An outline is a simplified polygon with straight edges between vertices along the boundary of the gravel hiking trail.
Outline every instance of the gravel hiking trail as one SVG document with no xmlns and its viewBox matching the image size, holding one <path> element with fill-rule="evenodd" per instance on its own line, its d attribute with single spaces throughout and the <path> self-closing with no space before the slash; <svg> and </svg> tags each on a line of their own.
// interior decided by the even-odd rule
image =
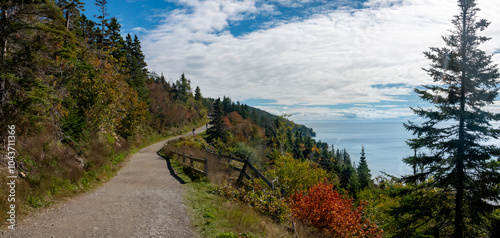
<svg viewBox="0 0 500 238">
<path fill-rule="evenodd" d="M 183 193 L 182 184 L 171 175 L 166 160 L 155 154 L 165 143 L 178 137 L 175 137 L 146 147 L 131 156 L 115 177 L 97 189 L 85 194 L 80 195 L 68 201 L 57 204 L 30 216 L 16 224 L 16 230 L 12 231 L 4 229 L 0 230 L 0 237 L 51 237 L 58 238 L 81 237 L 157 237 L 189 238 L 196 237 L 191 226 L 182 197 Z M 207 128 L 203 127 L 196 130 L 197 134 L 203 132 Z M 193 135 L 191 131 L 179 137 Z"/>
</svg>

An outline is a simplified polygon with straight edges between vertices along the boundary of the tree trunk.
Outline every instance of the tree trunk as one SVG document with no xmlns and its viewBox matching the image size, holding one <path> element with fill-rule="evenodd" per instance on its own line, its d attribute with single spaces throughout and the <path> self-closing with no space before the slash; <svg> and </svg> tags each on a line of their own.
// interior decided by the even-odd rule
<svg viewBox="0 0 500 238">
<path fill-rule="evenodd" d="M 464 82 L 464 73 L 462 73 L 462 85 L 460 113 L 459 132 L 459 142 L 457 150 L 456 167 L 457 175 L 455 205 L 455 238 L 462 238 L 464 234 L 464 221 L 463 210 L 464 188 L 464 160 L 465 155 L 464 151 L 465 147 L 464 142 L 465 133 L 464 128 L 464 116 L 465 102 L 464 95 L 465 97 Z"/>
<path fill-rule="evenodd" d="M 66 27 L 66 31 L 69 31 L 70 19 L 69 20 L 70 16 L 70 10 L 68 7 L 66 10 L 66 15 L 65 13 L 66 19 L 66 25 L 65 23 Z"/>
<path fill-rule="evenodd" d="M 456 238 L 460 238 L 464 237 L 464 216 L 463 211 L 464 189 L 464 184 L 465 174 L 464 170 L 465 150 L 465 108 L 466 84 L 467 78 L 466 72 L 468 71 L 467 66 L 467 59 L 468 27 L 467 22 L 468 14 L 468 5 L 464 4 L 462 7 L 462 23 L 461 54 L 462 58 L 461 81 L 460 104 L 459 117 L 459 133 L 457 153 L 456 164 L 457 177 L 455 203 L 455 217 L 454 232 Z"/>
</svg>

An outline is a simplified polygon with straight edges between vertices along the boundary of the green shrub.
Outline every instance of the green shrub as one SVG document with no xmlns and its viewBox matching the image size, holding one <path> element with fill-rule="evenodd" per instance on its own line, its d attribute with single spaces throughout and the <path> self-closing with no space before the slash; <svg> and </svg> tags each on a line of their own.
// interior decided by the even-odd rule
<svg viewBox="0 0 500 238">
<path fill-rule="evenodd" d="M 50 194 L 52 195 L 56 195 L 63 192 L 64 191 L 70 191 L 76 189 L 76 187 L 68 180 L 60 178 L 54 177 L 53 177 L 49 187 Z"/>
<path fill-rule="evenodd" d="M 32 194 L 29 194 L 27 198 L 28 205 L 29 205 L 34 208 L 45 207 L 46 203 L 42 198 L 36 195 Z"/>
<path fill-rule="evenodd" d="M 207 145 L 205 141 L 201 136 L 197 135 L 197 136 L 188 137 L 184 137 L 180 138 L 176 141 L 171 144 L 175 146 L 178 147 L 182 147 L 182 146 L 191 148 L 202 149 Z"/>
<path fill-rule="evenodd" d="M 113 165 L 116 165 L 120 163 L 126 158 L 127 154 L 128 153 L 121 153 L 117 155 L 112 157 L 111 161 Z"/>
<path fill-rule="evenodd" d="M 277 222 L 281 223 L 285 221 L 289 213 L 289 209 L 286 203 L 284 198 L 282 198 L 280 192 L 276 190 L 273 191 L 268 189 L 268 190 L 262 188 L 259 184 L 253 183 L 245 187 L 237 188 L 226 181 L 223 186 L 219 187 L 219 194 L 225 197 L 242 203 L 248 205 L 262 214 L 268 216 Z"/>
<path fill-rule="evenodd" d="M 226 232 L 228 233 L 221 233 L 216 236 L 216 238 L 239 238 L 239 236 L 231 232 Z"/>
<path fill-rule="evenodd" d="M 295 159 L 289 154 L 285 156 L 276 156 L 274 160 L 274 169 L 268 170 L 264 175 L 271 180 L 275 180 L 278 187 L 285 190 L 287 194 L 292 194 L 301 191 L 307 190 L 311 187 L 321 182 L 325 182 L 330 176 L 325 170 L 321 168 L 315 163 L 308 161 L 302 161 Z"/>
<path fill-rule="evenodd" d="M 91 170 L 84 173 L 81 179 L 81 184 L 85 187 L 89 187 L 91 182 L 95 180 L 97 176 L 96 177 L 95 171 Z"/>
</svg>

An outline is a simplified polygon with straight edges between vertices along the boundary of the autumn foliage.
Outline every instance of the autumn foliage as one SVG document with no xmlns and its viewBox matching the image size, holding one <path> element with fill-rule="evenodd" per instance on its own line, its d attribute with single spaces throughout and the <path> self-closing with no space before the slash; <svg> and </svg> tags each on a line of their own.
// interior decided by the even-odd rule
<svg viewBox="0 0 500 238">
<path fill-rule="evenodd" d="M 320 183 L 310 188 L 307 194 L 301 191 L 291 196 L 291 208 L 293 217 L 303 222 L 326 232 L 333 237 L 382 237 L 382 230 L 377 227 L 377 225 L 362 217 L 363 211 L 363 205 L 359 205 L 356 209 L 353 205 L 352 199 L 344 197 L 335 190 L 332 185 Z"/>
<path fill-rule="evenodd" d="M 258 124 L 253 123 L 251 119 L 244 119 L 238 112 L 234 111 L 228 114 L 227 114 L 224 120 L 227 129 L 231 134 L 234 137 L 233 142 L 247 142 L 256 139 L 264 137 L 264 130 L 257 125 Z"/>
</svg>

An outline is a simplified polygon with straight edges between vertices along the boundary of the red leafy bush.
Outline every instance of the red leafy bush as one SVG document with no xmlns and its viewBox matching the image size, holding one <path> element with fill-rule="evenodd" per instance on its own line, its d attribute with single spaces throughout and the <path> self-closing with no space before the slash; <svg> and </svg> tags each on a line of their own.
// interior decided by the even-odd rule
<svg viewBox="0 0 500 238">
<path fill-rule="evenodd" d="M 291 200 L 291 205 L 292 215 L 297 219 L 309 225 L 325 231 L 333 237 L 382 237 L 382 230 L 377 227 L 377 225 L 362 217 L 363 211 L 363 204 L 354 209 L 352 199 L 344 197 L 334 190 L 332 185 L 320 183 L 308 189 L 308 195 L 301 192 L 292 195 Z"/>
</svg>

